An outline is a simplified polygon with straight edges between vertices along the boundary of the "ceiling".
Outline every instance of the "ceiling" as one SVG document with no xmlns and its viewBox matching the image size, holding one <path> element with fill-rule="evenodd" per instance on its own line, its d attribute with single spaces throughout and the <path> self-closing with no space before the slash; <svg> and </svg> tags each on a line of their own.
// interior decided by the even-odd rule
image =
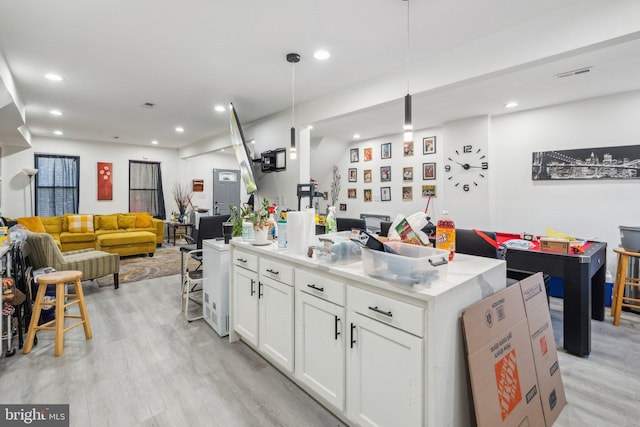
<svg viewBox="0 0 640 427">
<path fill-rule="evenodd" d="M 227 130 L 228 114 L 214 112 L 213 106 L 235 103 L 244 122 L 251 122 L 291 108 L 292 96 L 292 66 L 284 59 L 288 52 L 298 52 L 303 58 L 295 67 L 295 101 L 297 105 L 383 80 L 401 88 L 396 95 L 373 99 L 368 106 L 314 123 L 313 135 L 351 140 L 356 131 L 365 139 L 399 132 L 407 77 L 407 2 L 399 0 L 239 0 L 227 2 L 200 0 L 169 1 L 165 0 L 66 0 L 62 2 L 25 0 L 0 2 L 0 50 L 9 68 L 26 113 L 26 125 L 32 136 L 145 145 L 156 139 L 162 147 L 180 148 Z M 418 129 L 473 115 L 506 113 L 502 104 L 515 97 L 526 109 L 640 88 L 640 37 L 637 33 L 606 43 L 589 42 L 591 47 L 537 60 L 515 59 L 511 65 L 470 78 L 453 79 L 445 84 L 422 84 L 414 93 L 414 128 Z M 509 30 L 535 25 L 542 29 L 572 8 L 596 6 L 597 1 L 575 0 L 455 0 L 413 0 L 410 4 L 410 76 L 421 75 L 418 64 L 428 64 L 429 58 L 441 58 Z M 587 66 L 593 67 L 589 73 L 559 80 L 554 74 Z M 331 59 L 321 62 L 311 56 L 319 47 L 331 51 Z M 51 82 L 42 76 L 52 71 L 64 77 L 62 82 Z M 526 50 L 526 40 L 513 40 L 513 52 Z M 55 117 L 48 112 L 58 108 L 64 115 Z M 175 132 L 176 125 L 185 128 L 181 134 Z M 0 139 L 4 126 L 0 113 Z M 54 136 L 54 130 L 62 130 L 63 136 Z M 142 107 L 147 102 L 155 104 L 154 108 Z"/>
</svg>

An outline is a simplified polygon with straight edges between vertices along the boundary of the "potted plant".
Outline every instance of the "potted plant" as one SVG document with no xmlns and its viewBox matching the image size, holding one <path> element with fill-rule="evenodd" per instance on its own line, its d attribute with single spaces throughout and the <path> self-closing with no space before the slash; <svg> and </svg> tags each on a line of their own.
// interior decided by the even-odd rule
<svg viewBox="0 0 640 427">
<path fill-rule="evenodd" d="M 178 183 L 174 183 L 172 191 L 173 197 L 178 209 L 180 214 L 178 218 L 178 222 L 184 222 L 185 218 L 185 214 L 192 194 L 187 185 L 185 185 Z"/>
<path fill-rule="evenodd" d="M 234 224 L 233 236 L 238 236 L 242 235 L 242 222 L 249 222 L 253 225 L 256 243 L 267 243 L 268 231 L 275 225 L 274 221 L 269 218 L 269 209 L 270 205 L 268 200 L 264 198 L 261 205 L 257 206 L 253 211 L 249 205 L 245 204 L 239 210 L 233 206 L 229 206 L 232 213 L 232 220 Z"/>
</svg>

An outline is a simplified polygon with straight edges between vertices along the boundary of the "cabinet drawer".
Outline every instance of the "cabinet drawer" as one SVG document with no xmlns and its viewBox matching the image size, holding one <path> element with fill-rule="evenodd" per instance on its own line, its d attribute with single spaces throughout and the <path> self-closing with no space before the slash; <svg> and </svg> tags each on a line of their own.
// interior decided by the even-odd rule
<svg viewBox="0 0 640 427">
<path fill-rule="evenodd" d="M 234 250 L 233 255 L 233 263 L 238 266 L 244 267 L 252 271 L 256 271 L 257 273 L 258 267 L 258 259 L 257 255 L 246 252 L 239 250 Z"/>
<path fill-rule="evenodd" d="M 293 285 L 293 266 L 268 258 L 262 257 L 260 260 L 260 276 L 268 277 L 288 285 Z"/>
<path fill-rule="evenodd" d="M 304 269 L 296 269 L 295 276 L 295 284 L 297 290 L 316 296 L 336 304 L 343 307 L 345 303 L 345 287 L 344 283 L 330 278 L 315 271 L 311 271 Z"/>
<path fill-rule="evenodd" d="M 410 333 L 419 337 L 423 337 L 424 331 L 424 309 L 420 307 L 378 294 L 350 286 L 347 290 L 347 299 L 348 309 L 370 318 L 383 322 Z"/>
</svg>

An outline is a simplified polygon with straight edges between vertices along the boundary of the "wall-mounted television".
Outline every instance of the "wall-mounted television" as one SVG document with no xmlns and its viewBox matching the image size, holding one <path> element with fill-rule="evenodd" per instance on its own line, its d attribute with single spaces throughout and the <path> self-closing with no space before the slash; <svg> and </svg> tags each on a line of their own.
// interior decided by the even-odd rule
<svg viewBox="0 0 640 427">
<path fill-rule="evenodd" d="M 230 129 L 231 143 L 236 157 L 239 164 L 240 172 L 248 194 L 255 192 L 258 188 L 256 179 L 256 175 L 251 157 L 250 151 L 245 140 L 235 108 L 231 102 L 230 107 Z"/>
</svg>

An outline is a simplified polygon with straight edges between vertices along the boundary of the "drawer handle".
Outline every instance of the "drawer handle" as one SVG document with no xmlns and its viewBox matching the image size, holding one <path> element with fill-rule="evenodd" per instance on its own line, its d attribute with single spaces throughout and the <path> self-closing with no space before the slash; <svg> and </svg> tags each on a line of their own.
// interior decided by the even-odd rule
<svg viewBox="0 0 640 427">
<path fill-rule="evenodd" d="M 335 320 L 334 327 L 334 339 L 337 340 L 338 340 L 338 335 L 339 337 L 340 333 L 338 330 L 338 323 L 340 320 L 341 319 L 337 316 L 334 316 Z"/>
<path fill-rule="evenodd" d="M 390 311 L 386 311 L 380 310 L 377 306 L 373 307 L 369 306 L 369 310 L 371 310 L 380 314 L 382 314 L 389 317 L 392 317 L 392 312 Z"/>
<path fill-rule="evenodd" d="M 251 294 L 249 295 L 253 296 L 255 293 L 255 287 L 254 289 L 255 284 L 255 280 L 253 279 L 251 279 Z"/>
<path fill-rule="evenodd" d="M 448 263 L 447 259 L 445 259 L 444 257 L 440 260 L 442 261 L 433 262 L 432 258 L 431 260 L 430 258 L 428 261 L 431 265 L 435 267 L 437 266 L 444 265 Z"/>
<path fill-rule="evenodd" d="M 354 339 L 354 331 L 355 327 L 356 327 L 354 323 L 351 323 L 350 332 L 350 348 L 353 348 L 354 343 L 356 343 L 356 341 Z"/>
<path fill-rule="evenodd" d="M 279 273 L 279 271 L 275 271 L 271 269 L 269 269 L 265 270 L 269 273 L 276 275 L 280 274 Z"/>
<path fill-rule="evenodd" d="M 240 262 L 245 263 L 247 262 L 247 259 L 237 258 L 236 260 Z"/>
<path fill-rule="evenodd" d="M 324 292 L 324 287 L 319 287 L 314 284 L 307 284 L 308 287 L 321 292 Z"/>
<path fill-rule="evenodd" d="M 258 299 L 260 299 L 263 295 L 262 289 L 263 285 L 263 283 L 259 281 L 258 284 Z"/>
</svg>

